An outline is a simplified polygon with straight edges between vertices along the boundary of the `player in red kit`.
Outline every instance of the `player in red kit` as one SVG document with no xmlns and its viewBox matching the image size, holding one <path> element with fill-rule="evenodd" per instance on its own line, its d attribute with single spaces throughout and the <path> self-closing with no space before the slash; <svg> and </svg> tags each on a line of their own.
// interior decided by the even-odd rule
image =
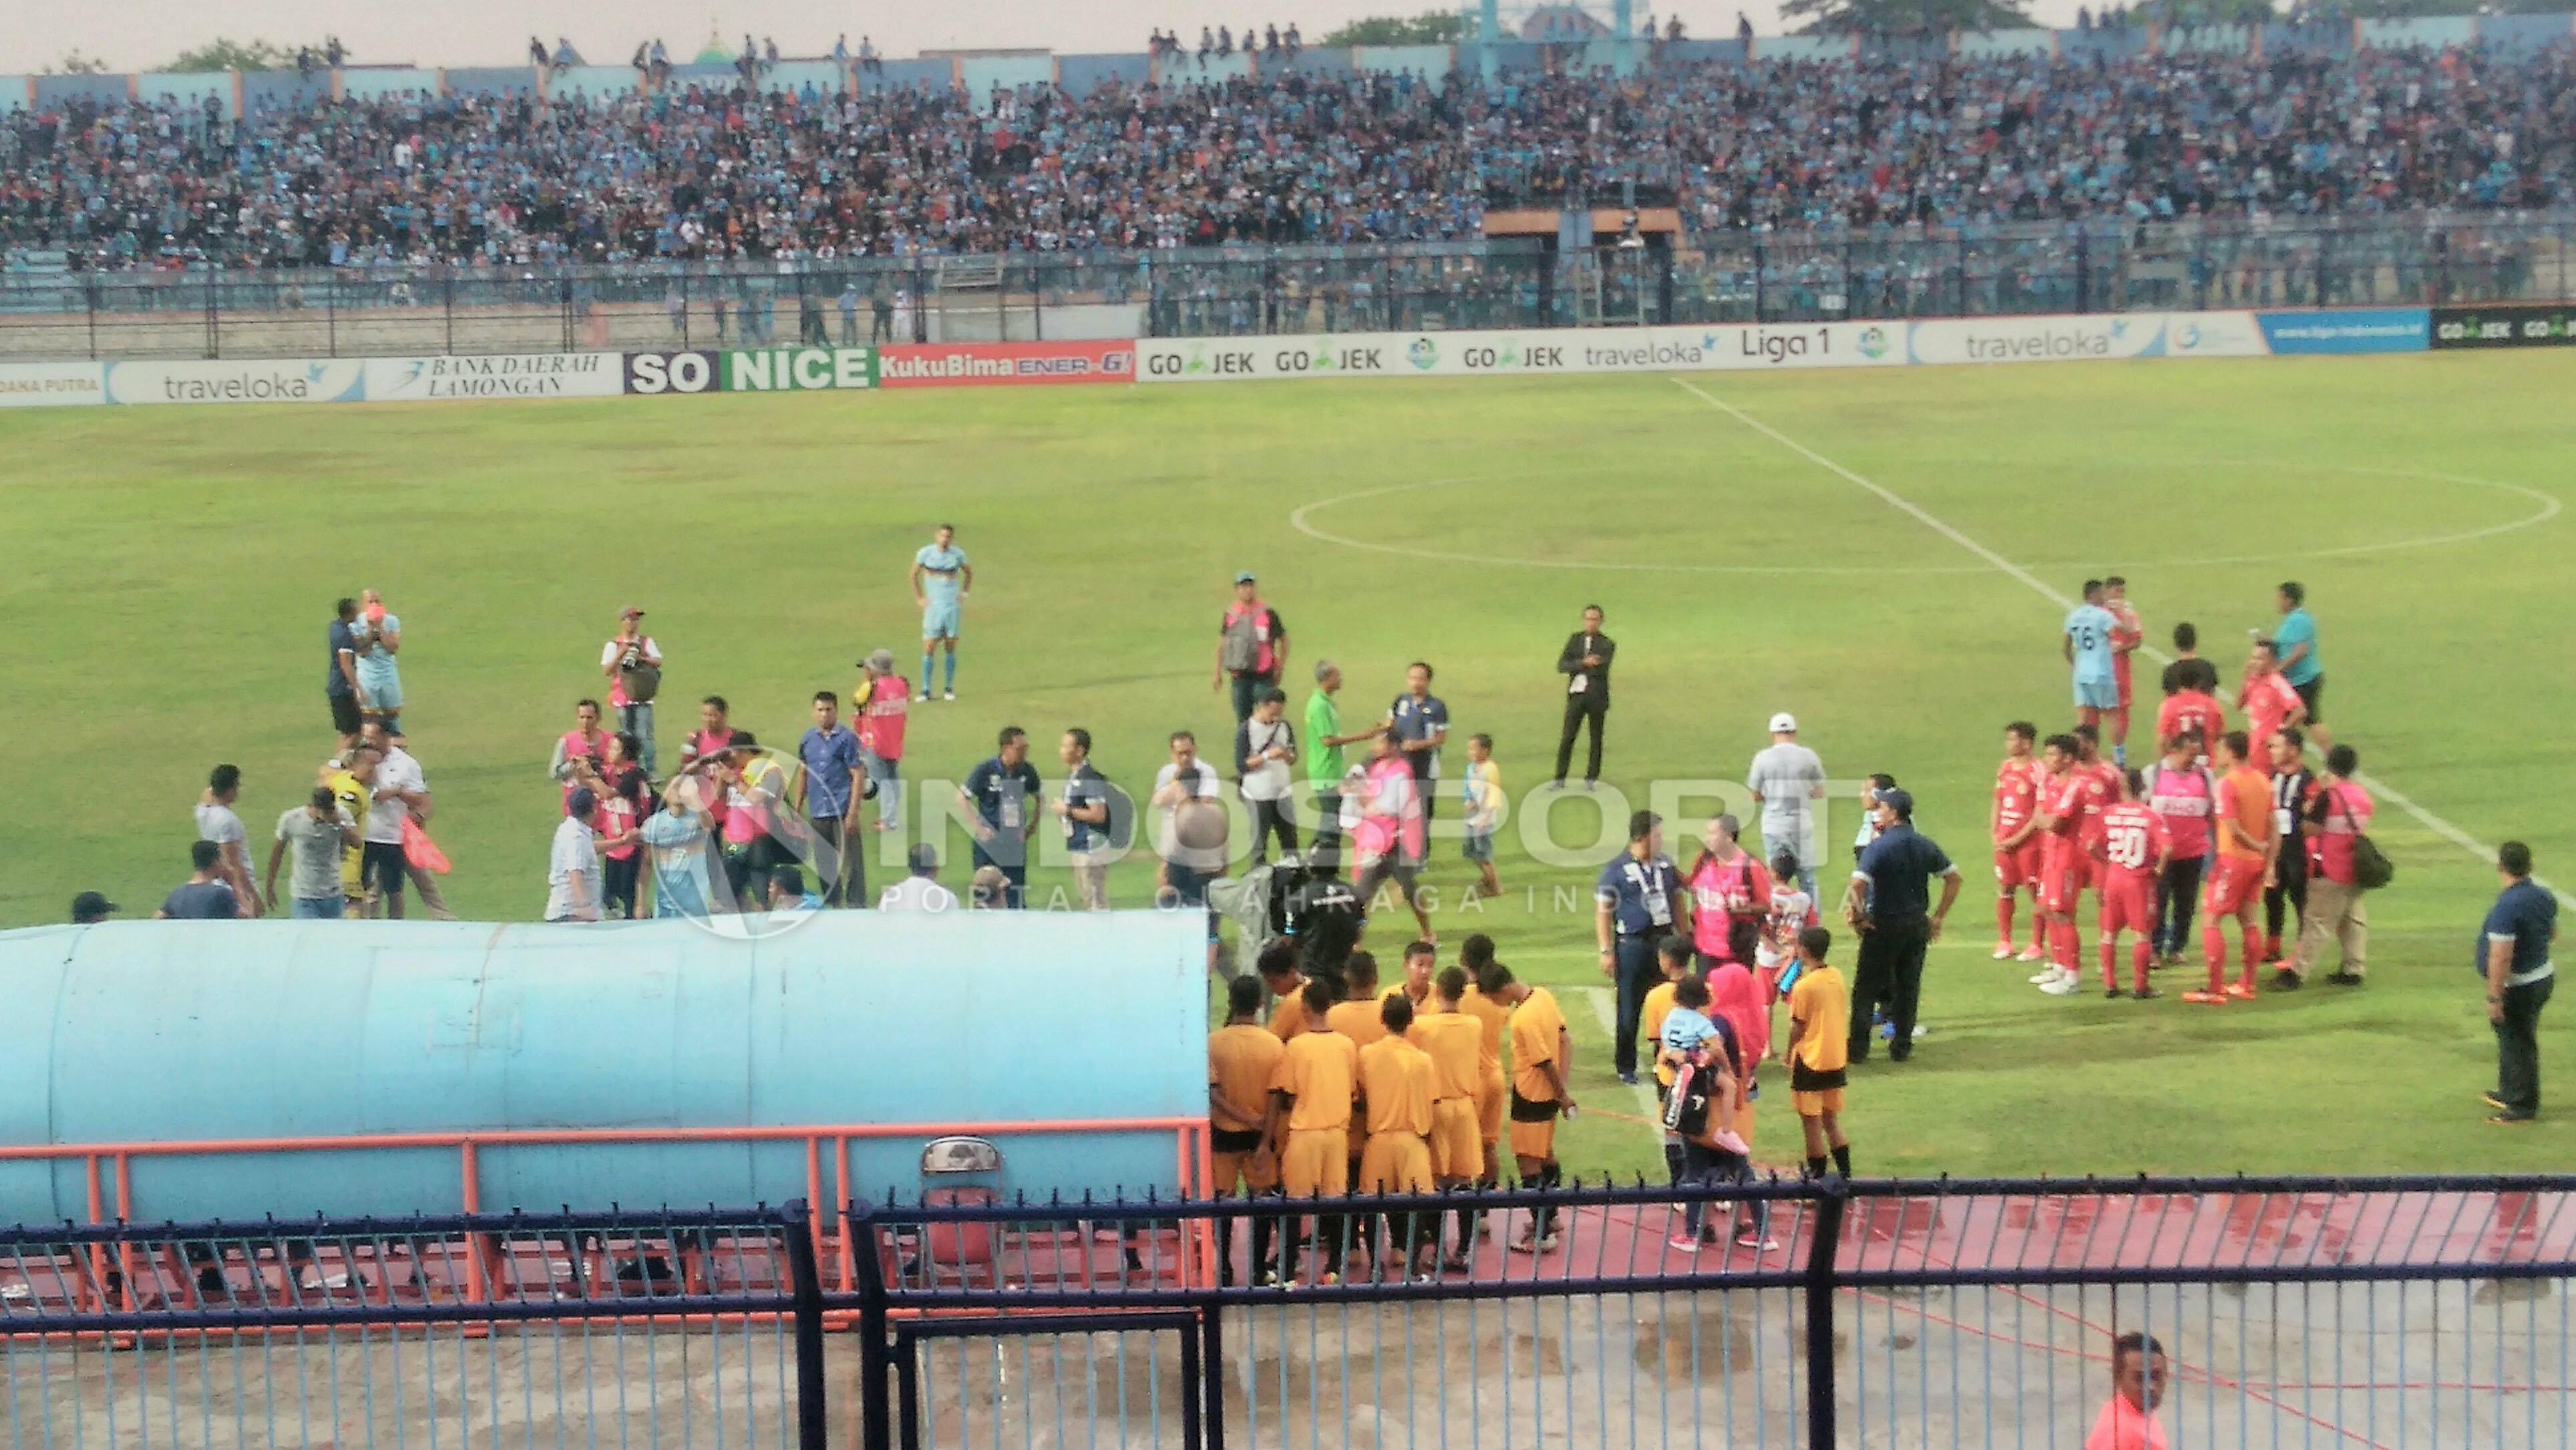
<svg viewBox="0 0 2576 1450">
<path fill-rule="evenodd" d="M 2105 577 L 2103 607 L 2113 615 L 2114 625 L 2109 637 L 2112 652 L 2118 704 L 2110 716 L 2114 764 L 2125 769 L 2125 747 L 2133 701 L 2131 656 L 2144 642 L 2142 618 L 2126 599 L 2124 577 L 2113 575 Z"/>
<path fill-rule="evenodd" d="M 2084 796 L 2084 818 L 2079 837 L 2082 848 L 2083 889 L 2099 894 L 2101 885 L 2103 852 L 2102 814 L 2117 797 L 2119 769 L 2100 757 L 2098 727 L 2080 724 L 2072 731 L 2080 750 L 2075 772 L 2087 780 Z"/>
<path fill-rule="evenodd" d="M 2268 779 L 2246 763 L 2249 744 L 2245 731 L 2228 733 L 2212 745 L 2213 766 L 2219 774 L 2212 820 L 2215 852 L 2205 884 L 2203 942 L 2208 974 L 2207 990 L 2185 993 L 2185 1002 L 2221 1005 L 2231 999 L 2251 1000 L 2263 937 L 2256 925 L 2262 882 L 2279 845 Z M 2242 972 L 2238 982 L 2226 982 L 2223 925 L 2231 917 L 2237 920 L 2243 940 Z"/>
<path fill-rule="evenodd" d="M 2251 753 L 2244 759 L 2249 762 L 2268 761 L 2270 739 L 2286 726 L 2303 722 L 2306 706 L 2295 690 L 2279 672 L 2273 641 L 2258 638 L 2252 648 L 2238 702 L 2246 717 L 2246 732 Z"/>
<path fill-rule="evenodd" d="M 2119 780 L 2119 797 L 2104 812 L 2104 868 L 2099 919 L 2100 958 L 2107 998 L 2122 996 L 2116 972 L 2117 943 L 2123 930 L 2137 934 L 2132 950 L 2133 992 L 2142 1000 L 2161 995 L 2150 986 L 2156 886 L 2172 846 L 2164 821 L 2142 801 L 2146 785 L 2140 771 L 2122 771 Z"/>
<path fill-rule="evenodd" d="M 2036 736 L 2035 726 L 2023 720 L 2007 725 L 2005 739 L 2006 756 L 1998 768 L 1990 822 L 1998 889 L 1997 914 L 1999 936 L 1993 959 L 2005 961 L 2014 957 L 2013 931 L 2016 892 L 2027 888 L 2033 899 L 2033 933 L 2031 949 L 2020 954 L 2022 961 L 2037 961 L 2045 955 L 2046 930 L 2039 902 L 2045 840 L 2037 825 L 2036 808 L 2040 779 L 2039 767 L 2032 754 Z"/>
<path fill-rule="evenodd" d="M 2045 742 L 2041 755 L 2042 768 L 2035 820 L 2044 842 L 2039 891 L 2039 912 L 2047 933 L 2049 964 L 2029 980 L 2053 996 L 2073 994 L 2080 982 L 2077 935 L 2074 920 L 2083 880 L 2081 834 L 2084 818 L 2084 794 L 2090 779 L 2078 766 L 2079 742 L 2071 735 L 2054 735 Z"/>
<path fill-rule="evenodd" d="M 2190 668 L 2167 671 L 2168 690 L 2157 717 L 2157 736 L 2165 742 L 2196 734 L 2202 745 L 2192 764 L 2206 764 L 2206 742 L 2218 739 L 2226 730 L 2224 707 L 2203 685 L 2204 678 L 2215 679 L 2205 661 L 2194 660 L 2179 662 Z"/>
</svg>

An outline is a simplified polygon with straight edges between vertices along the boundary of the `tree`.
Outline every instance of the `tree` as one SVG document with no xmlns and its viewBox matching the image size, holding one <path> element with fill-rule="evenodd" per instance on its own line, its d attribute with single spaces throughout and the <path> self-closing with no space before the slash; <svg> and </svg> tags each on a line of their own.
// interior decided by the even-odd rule
<svg viewBox="0 0 2576 1450">
<path fill-rule="evenodd" d="M 63 56 L 55 66 L 46 68 L 44 74 L 81 75 L 100 75 L 110 72 L 110 65 L 105 60 L 84 55 L 77 47 Z"/>
<path fill-rule="evenodd" d="M 1953 31 L 1987 31 L 2030 27 L 2035 23 L 2016 0 L 1787 0 L 1779 7 L 1783 18 L 1792 22 L 1805 21 L 1803 32 L 1814 34 L 1935 34 Z"/>
<path fill-rule="evenodd" d="M 1324 36 L 1318 44 L 1330 47 L 1453 44 L 1465 39 L 1463 14 L 1456 11 L 1429 11 L 1413 17 L 1373 17 L 1352 21 Z"/>
<path fill-rule="evenodd" d="M 259 38 L 246 43 L 219 36 L 210 42 L 184 51 L 155 70 L 173 73 L 208 73 L 226 71 L 267 71 L 293 68 L 294 50 L 290 47 L 274 46 Z M 312 47 L 318 56 L 321 47 Z"/>
</svg>

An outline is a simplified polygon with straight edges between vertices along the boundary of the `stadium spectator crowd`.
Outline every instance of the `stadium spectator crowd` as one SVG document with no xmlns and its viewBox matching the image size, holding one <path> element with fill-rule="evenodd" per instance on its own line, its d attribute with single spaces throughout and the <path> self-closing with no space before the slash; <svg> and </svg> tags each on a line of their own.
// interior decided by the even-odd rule
<svg viewBox="0 0 2576 1450">
<path fill-rule="evenodd" d="M 2196 54 L 2075 63 L 2022 58 L 1662 64 L 1641 75 L 1509 73 L 1493 86 L 1410 75 L 1317 76 L 1283 66 L 1250 78 L 999 91 L 987 98 L 893 86 L 855 95 L 681 87 L 614 99 L 460 96 L 264 104 L 238 120 L 161 102 L 73 103 L 0 115 L 0 248 L 61 248 L 75 267 L 481 264 L 778 258 L 1475 237 L 1490 201 L 1601 192 L 1625 182 L 1672 191 L 1690 230 L 1801 228 L 1871 232 L 2057 220 L 2288 216 L 2426 208 L 2526 208 L 2576 202 L 2576 54 L 2396 51 L 2242 57 Z"/>
</svg>

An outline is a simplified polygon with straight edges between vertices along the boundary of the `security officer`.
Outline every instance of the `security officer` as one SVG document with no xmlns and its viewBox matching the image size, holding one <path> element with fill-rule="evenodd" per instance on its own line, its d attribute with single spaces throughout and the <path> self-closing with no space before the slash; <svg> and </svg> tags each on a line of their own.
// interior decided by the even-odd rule
<svg viewBox="0 0 2576 1450">
<path fill-rule="evenodd" d="M 1663 850 L 1660 815 L 1640 810 L 1630 818 L 1628 849 L 1605 866 L 1596 883 L 1596 933 L 1603 975 L 1614 978 L 1617 1002 L 1614 1060 L 1621 1082 L 1632 1085 L 1638 1082 L 1637 1061 L 1643 999 L 1660 976 L 1657 945 L 1668 935 L 1690 931 L 1688 894 L 1682 889 L 1680 873 Z"/>
<path fill-rule="evenodd" d="M 2537 1023 L 2555 985 L 2551 950 L 2556 932 L 2557 903 L 2552 893 L 2532 880 L 2532 852 L 2524 842 L 2507 842 L 2499 849 L 2498 872 L 2505 885 L 2482 926 L 2479 965 L 2486 984 L 2486 1007 L 2499 1047 L 2498 1087 L 2482 1099 L 2496 1112 L 2485 1121 L 2498 1126 L 2526 1125 L 2536 1119 L 2540 1096 Z"/>
<path fill-rule="evenodd" d="M 1848 1059 L 1857 1063 L 1867 1056 L 1874 1007 L 1884 1003 L 1891 1026 L 1890 1060 L 1901 1063 L 1910 1057 L 1926 948 L 1937 938 L 1961 888 L 1961 873 L 1936 842 L 1912 828 L 1913 799 L 1907 791 L 1891 786 L 1872 791 L 1869 807 L 1879 833 L 1857 861 L 1844 903 L 1844 916 L 1861 936 L 1851 995 Z M 1931 906 L 1928 886 L 1933 876 L 1944 878 L 1938 908 Z"/>
</svg>

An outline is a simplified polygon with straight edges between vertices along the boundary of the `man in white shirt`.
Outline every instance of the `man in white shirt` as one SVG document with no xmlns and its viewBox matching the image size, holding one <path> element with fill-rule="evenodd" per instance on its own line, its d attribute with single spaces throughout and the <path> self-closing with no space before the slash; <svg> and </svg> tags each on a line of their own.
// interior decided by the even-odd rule
<svg viewBox="0 0 2576 1450">
<path fill-rule="evenodd" d="M 384 733 L 379 723 L 367 722 L 368 743 L 384 751 L 371 784 L 371 800 L 364 824 L 361 880 L 368 899 L 367 915 L 373 917 L 376 898 L 382 898 L 388 919 L 399 920 L 405 916 L 403 890 L 409 871 L 403 848 L 403 823 L 408 816 L 428 814 L 430 797 L 425 778 L 415 758 Z"/>
<path fill-rule="evenodd" d="M 240 792 L 240 769 L 233 764 L 219 764 L 210 772 L 209 785 L 193 809 L 198 839 L 215 843 L 219 852 L 218 878 L 230 886 L 249 917 L 261 916 L 264 907 L 248 868 L 246 829 L 233 808 Z"/>
<path fill-rule="evenodd" d="M 956 911 L 959 906 L 958 897 L 934 879 L 940 864 L 936 848 L 927 842 L 915 844 L 908 853 L 910 873 L 905 880 L 887 887 L 880 900 L 880 910 L 940 913 Z"/>
<path fill-rule="evenodd" d="M 1817 753 L 1798 742 L 1797 720 L 1786 711 L 1775 714 L 1769 722 L 1772 744 L 1752 757 L 1746 787 L 1761 811 L 1761 829 L 1767 855 L 1787 850 L 1797 854 L 1799 886 L 1813 899 L 1815 892 L 1816 843 L 1813 802 L 1824 795 L 1825 772 Z"/>
<path fill-rule="evenodd" d="M 1299 758 L 1294 730 L 1283 717 L 1287 695 L 1274 685 L 1259 693 L 1253 713 L 1238 726 L 1235 744 L 1241 794 L 1252 814 L 1254 862 L 1265 863 L 1269 840 L 1275 833 L 1284 853 L 1293 854 L 1299 849 L 1290 798 L 1293 766 Z"/>
<path fill-rule="evenodd" d="M 635 735 L 640 746 L 639 761 L 648 776 L 657 775 L 652 692 L 657 694 L 663 658 L 656 641 L 642 629 L 642 608 L 630 605 L 621 611 L 619 633 L 604 644 L 601 659 L 602 675 L 611 681 L 609 705 L 618 712 L 619 729 Z M 648 698 L 636 700 L 630 689 L 646 691 Z"/>
<path fill-rule="evenodd" d="M 554 834 L 549 863 L 549 892 L 543 918 L 548 922 L 595 922 L 600 920 L 599 861 L 591 822 L 597 805 L 596 795 L 587 787 L 575 788 L 567 802 L 567 813 Z"/>
</svg>

